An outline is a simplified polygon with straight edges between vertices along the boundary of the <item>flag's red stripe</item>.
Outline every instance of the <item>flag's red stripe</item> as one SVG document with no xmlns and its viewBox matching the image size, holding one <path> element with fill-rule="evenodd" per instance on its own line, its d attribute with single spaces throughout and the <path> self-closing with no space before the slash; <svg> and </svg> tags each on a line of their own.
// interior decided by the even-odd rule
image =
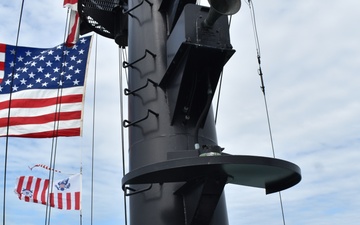
<svg viewBox="0 0 360 225">
<path fill-rule="evenodd" d="M 5 69 L 5 63 L 0 61 L 0 70 L 4 71 Z"/>
<path fill-rule="evenodd" d="M 55 206 L 54 199 L 54 193 L 50 193 L 50 206 L 53 207 Z"/>
<path fill-rule="evenodd" d="M 22 188 L 24 181 L 25 176 L 24 178 L 24 176 L 20 176 L 18 180 L 17 190 L 18 196 L 19 194 L 19 199 L 21 199 L 22 192 Z"/>
<path fill-rule="evenodd" d="M 11 100 L 11 104 L 10 108 L 34 108 L 50 106 L 52 105 L 59 104 L 71 103 L 82 102 L 83 96 L 82 94 L 73 94 L 75 95 L 63 96 L 55 97 L 51 98 L 37 99 L 15 99 Z M 9 102 L 8 100 L 6 101 L 0 102 L 0 110 L 9 108 Z"/>
<path fill-rule="evenodd" d="M 75 210 L 80 210 L 80 192 L 75 192 Z"/>
<path fill-rule="evenodd" d="M 64 0 L 64 4 L 62 5 L 70 4 L 74 4 L 78 3 L 78 0 Z"/>
<path fill-rule="evenodd" d="M 6 52 L 6 44 L 4 44 L 0 43 L 0 52 Z"/>
<path fill-rule="evenodd" d="M 35 187 L 33 195 L 33 201 L 36 203 L 38 203 L 39 199 L 38 201 L 38 195 L 40 187 L 41 179 L 39 178 L 37 178 L 35 183 Z"/>
<path fill-rule="evenodd" d="M 80 136 L 80 133 L 81 129 L 79 128 L 69 128 L 67 129 L 55 130 L 40 132 L 33 132 L 28 134 L 16 135 L 7 135 L 10 137 L 16 137 L 33 138 L 46 138 L 60 136 L 68 137 L 69 136 Z"/>
<path fill-rule="evenodd" d="M 62 193 L 57 193 L 57 197 L 58 207 L 56 208 L 63 209 L 63 204 Z"/>
<path fill-rule="evenodd" d="M 49 181 L 47 178 L 44 182 L 43 188 L 41 194 L 41 202 L 42 204 L 46 204 L 46 198 L 47 198 L 46 194 L 47 188 L 48 190 Z"/>
<path fill-rule="evenodd" d="M 33 176 L 29 176 L 28 179 L 26 186 L 26 190 L 31 190 L 32 180 L 33 182 Z M 30 200 L 30 197 L 26 196 L 25 196 L 24 200 L 27 202 L 31 201 Z"/>
<path fill-rule="evenodd" d="M 71 197 L 71 193 L 66 193 L 66 208 L 67 210 L 71 210 L 71 201 L 72 203 L 71 199 L 72 201 Z"/>
<path fill-rule="evenodd" d="M 70 47 L 75 44 L 76 40 L 77 32 L 79 24 L 78 19 L 79 21 L 79 14 L 77 11 L 75 15 L 75 20 L 73 24 L 72 25 L 70 33 L 68 36 L 67 41 L 66 39 L 66 44 L 69 48 Z"/>
<path fill-rule="evenodd" d="M 29 117 L 11 117 L 10 120 L 7 118 L 0 118 L 0 127 L 5 127 L 9 125 L 10 126 L 22 125 L 33 124 L 42 124 L 55 121 L 73 120 L 77 119 L 81 119 L 81 116 L 82 112 L 80 111 L 76 111 L 74 112 L 64 112 L 48 114 L 39 116 Z"/>
</svg>

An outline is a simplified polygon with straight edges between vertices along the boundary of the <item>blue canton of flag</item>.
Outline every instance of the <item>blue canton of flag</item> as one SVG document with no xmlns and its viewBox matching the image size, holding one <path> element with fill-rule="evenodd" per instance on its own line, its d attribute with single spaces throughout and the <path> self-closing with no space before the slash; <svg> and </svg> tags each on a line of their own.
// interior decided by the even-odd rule
<svg viewBox="0 0 360 225">
<path fill-rule="evenodd" d="M 4 58 L 4 62 L 0 62 L 0 132 L 0 136 L 41 137 L 66 136 L 79 136 L 81 132 L 82 110 L 83 106 L 84 88 L 88 58 L 91 40 L 91 35 L 80 39 L 76 44 L 69 48 L 62 44 L 50 49 L 44 49 L 6 45 L 2 44 L 0 47 L 0 61 Z M 59 123 L 58 129 L 54 130 L 54 121 Z M 3 72 L 1 69 L 1 63 L 3 64 Z M 10 109 L 10 117 L 7 115 Z M 1 82 L 1 72 L 3 78 Z"/>
</svg>

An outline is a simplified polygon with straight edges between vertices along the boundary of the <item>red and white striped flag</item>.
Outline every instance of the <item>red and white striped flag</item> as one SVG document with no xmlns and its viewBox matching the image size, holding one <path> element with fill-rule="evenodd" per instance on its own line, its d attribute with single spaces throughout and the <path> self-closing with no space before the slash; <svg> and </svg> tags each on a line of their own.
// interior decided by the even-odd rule
<svg viewBox="0 0 360 225">
<path fill-rule="evenodd" d="M 69 210 L 81 210 L 81 174 L 79 173 L 62 180 L 59 180 L 53 183 L 53 188 L 49 187 L 50 183 L 48 179 L 43 179 L 32 176 L 21 176 L 17 179 L 17 183 L 15 187 L 15 192 L 18 196 L 20 200 L 47 205 L 55 208 Z M 52 191 L 48 196 L 49 190 Z"/>
<path fill-rule="evenodd" d="M 69 47 L 73 46 L 79 39 L 80 33 L 80 19 L 79 14 L 77 9 L 78 1 L 79 0 L 64 0 L 64 2 L 63 6 L 69 8 L 70 10 L 69 28 L 68 32 L 68 36 L 66 41 L 66 45 Z"/>
</svg>

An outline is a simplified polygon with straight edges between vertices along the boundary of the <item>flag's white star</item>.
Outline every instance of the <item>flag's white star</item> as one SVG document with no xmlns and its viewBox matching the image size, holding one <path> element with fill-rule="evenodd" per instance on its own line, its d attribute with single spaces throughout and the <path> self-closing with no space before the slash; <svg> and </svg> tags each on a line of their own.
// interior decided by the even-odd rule
<svg viewBox="0 0 360 225">
<path fill-rule="evenodd" d="M 77 79 L 73 81 L 73 85 L 79 85 L 80 80 L 79 82 Z"/>
<path fill-rule="evenodd" d="M 20 56 L 19 55 L 18 60 L 19 62 L 23 61 L 24 58 Z"/>
<path fill-rule="evenodd" d="M 50 61 L 46 62 L 46 66 L 49 67 L 53 66 L 52 65 L 52 62 L 49 60 Z"/>
<path fill-rule="evenodd" d="M 13 91 L 17 91 L 18 89 L 18 88 L 15 84 L 12 88 Z"/>
<path fill-rule="evenodd" d="M 41 67 L 37 68 L 38 72 L 41 73 L 44 71 L 44 70 L 45 69 L 40 66 Z"/>
<path fill-rule="evenodd" d="M 48 83 L 47 82 L 43 82 L 45 83 L 42 83 L 42 87 L 47 87 Z"/>
<path fill-rule="evenodd" d="M 71 80 L 72 75 L 67 75 L 66 78 L 67 80 Z"/>
<path fill-rule="evenodd" d="M 36 80 L 36 83 L 40 83 L 42 80 L 43 79 L 39 78 Z"/>
<path fill-rule="evenodd" d="M 21 84 L 24 85 L 26 84 L 27 80 L 26 80 L 23 78 L 24 79 L 20 80 Z"/>
<path fill-rule="evenodd" d="M 61 57 L 58 55 L 54 57 L 55 59 L 55 61 L 60 61 Z"/>
<path fill-rule="evenodd" d="M 30 78 L 34 78 L 35 76 L 35 75 L 32 71 L 29 75 L 28 73 L 29 77 Z"/>
<path fill-rule="evenodd" d="M 31 52 L 28 50 L 29 51 L 25 52 L 26 56 L 31 56 Z"/>
<path fill-rule="evenodd" d="M 55 72 L 59 72 L 60 69 L 57 67 L 52 70 Z"/>
<path fill-rule="evenodd" d="M 80 73 L 81 70 L 77 69 L 75 71 L 76 74 Z"/>
<path fill-rule="evenodd" d="M 38 72 L 43 72 L 44 68 L 42 68 L 41 65 L 38 69 L 37 67 Z"/>
</svg>

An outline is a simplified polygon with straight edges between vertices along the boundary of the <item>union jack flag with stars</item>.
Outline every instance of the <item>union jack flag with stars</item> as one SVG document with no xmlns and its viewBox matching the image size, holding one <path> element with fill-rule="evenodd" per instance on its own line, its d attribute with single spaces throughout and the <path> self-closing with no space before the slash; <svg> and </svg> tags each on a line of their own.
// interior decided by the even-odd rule
<svg viewBox="0 0 360 225">
<path fill-rule="evenodd" d="M 79 136 L 81 133 L 83 101 L 85 87 L 86 73 L 91 42 L 91 36 L 80 38 L 76 44 L 71 47 L 67 47 L 63 44 L 57 46 L 53 48 L 45 49 L 15 46 L 0 44 L 0 136 L 31 137 L 39 138 L 61 136 Z"/>
</svg>

